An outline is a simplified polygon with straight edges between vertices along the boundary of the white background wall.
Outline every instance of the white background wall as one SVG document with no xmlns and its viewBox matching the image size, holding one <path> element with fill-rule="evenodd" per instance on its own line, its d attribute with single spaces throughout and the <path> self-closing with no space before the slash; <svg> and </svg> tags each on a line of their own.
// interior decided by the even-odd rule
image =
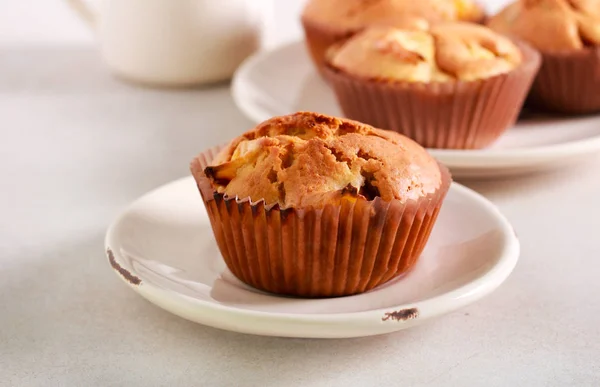
<svg viewBox="0 0 600 387">
<path fill-rule="evenodd" d="M 65 0 L 0 0 L 0 44 L 43 43 L 73 43 L 92 42 L 93 36 L 87 28 L 68 7 Z M 277 18 L 270 28 L 279 32 L 269 34 L 269 44 L 275 44 L 298 37 L 301 31 L 297 18 L 299 12 L 305 0 L 274 0 Z M 484 0 L 480 2 L 485 5 L 488 10 L 495 11 L 508 0 Z M 105 0 L 88 0 L 93 5 Z M 217 1 L 229 1 L 227 0 L 213 0 Z M 183 0 L 170 0 L 174 1 L 185 1 Z"/>
</svg>

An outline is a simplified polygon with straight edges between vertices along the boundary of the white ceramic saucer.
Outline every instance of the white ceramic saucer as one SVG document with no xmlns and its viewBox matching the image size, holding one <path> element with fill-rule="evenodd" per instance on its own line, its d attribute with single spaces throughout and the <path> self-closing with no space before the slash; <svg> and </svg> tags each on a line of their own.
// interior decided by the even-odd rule
<svg viewBox="0 0 600 387">
<path fill-rule="evenodd" d="M 455 183 L 451 187 L 429 241 L 418 264 L 408 275 L 361 295 L 326 299 L 302 299 L 282 297 L 261 292 L 243 284 L 226 269 L 213 238 L 211 227 L 193 178 L 184 178 L 152 191 L 136 201 L 111 225 L 106 236 L 106 248 L 111 267 L 136 292 L 161 308 L 187 319 L 210 326 L 245 333 L 276 336 L 326 338 L 353 337 L 382 334 L 407 328 L 474 302 L 494 290 L 509 276 L 519 258 L 519 243 L 509 223 L 489 201 L 473 191 Z"/>
<path fill-rule="evenodd" d="M 509 175 L 553 168 L 560 164 L 600 150 L 600 115 L 574 118 L 563 118 L 547 116 L 530 116 L 523 118 L 490 148 L 483 150 L 430 150 L 435 157 L 450 168 L 454 177 L 493 177 L 501 175 Z M 232 94 L 237 105 L 249 118 L 258 123 L 273 116 L 287 114 L 303 110 L 314 111 L 337 116 L 343 116 L 336 102 L 333 92 L 315 71 L 307 55 L 303 42 L 296 42 L 270 51 L 257 54 L 249 58 L 238 68 L 232 83 Z"/>
</svg>

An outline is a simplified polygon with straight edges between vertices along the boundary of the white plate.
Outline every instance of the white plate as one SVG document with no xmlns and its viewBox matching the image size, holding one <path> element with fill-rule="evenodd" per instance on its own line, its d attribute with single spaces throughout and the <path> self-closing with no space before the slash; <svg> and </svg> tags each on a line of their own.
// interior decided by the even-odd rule
<svg viewBox="0 0 600 387">
<path fill-rule="evenodd" d="M 381 334 L 407 328 L 474 302 L 494 290 L 509 276 L 519 258 L 519 244 L 510 224 L 489 201 L 468 188 L 453 183 L 445 201 L 429 241 L 416 267 L 405 277 L 388 283 L 361 295 L 324 299 L 302 299 L 277 296 L 261 292 L 243 284 L 227 270 L 214 241 L 209 221 L 192 177 L 173 182 L 147 194 L 133 203 L 107 231 L 106 246 L 111 266 L 132 289 L 159 307 L 189 320 L 215 327 L 245 333 L 276 336 L 325 338 L 354 337 Z"/>
<path fill-rule="evenodd" d="M 454 177 L 488 177 L 536 171 L 555 167 L 565 162 L 600 150 L 600 116 L 575 117 L 565 118 L 538 115 L 523 118 L 491 147 L 484 150 L 430 150 L 433 155 L 451 169 Z M 302 110 L 319 112 L 337 116 L 344 116 L 338 106 L 333 93 L 313 68 L 302 42 L 296 42 L 270 51 L 257 54 L 249 58 L 238 68 L 232 83 L 232 93 L 236 104 L 248 117 L 257 123 L 274 116 L 287 114 Z"/>
</svg>

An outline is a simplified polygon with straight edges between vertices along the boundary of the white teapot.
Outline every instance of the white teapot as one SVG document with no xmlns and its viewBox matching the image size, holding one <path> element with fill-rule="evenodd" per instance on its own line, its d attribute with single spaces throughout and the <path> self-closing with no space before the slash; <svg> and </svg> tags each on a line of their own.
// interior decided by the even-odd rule
<svg viewBox="0 0 600 387">
<path fill-rule="evenodd" d="M 161 86 L 189 86 L 215 82 L 229 79 L 239 64 L 248 56 L 262 47 L 264 31 L 272 10 L 272 0 L 101 0 L 97 11 L 92 11 L 83 0 L 67 0 L 74 10 L 95 30 L 104 60 L 117 76 L 140 83 Z"/>
</svg>

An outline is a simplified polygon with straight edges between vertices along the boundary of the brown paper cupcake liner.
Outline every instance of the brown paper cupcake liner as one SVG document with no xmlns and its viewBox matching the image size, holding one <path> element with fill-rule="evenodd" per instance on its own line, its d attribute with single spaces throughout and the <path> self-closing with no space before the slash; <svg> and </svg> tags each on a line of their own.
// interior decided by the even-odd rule
<svg viewBox="0 0 600 387">
<path fill-rule="evenodd" d="M 540 65 L 540 54 L 524 43 L 516 42 L 523 54 L 523 61 L 518 67 L 507 73 L 480 80 L 429 83 L 413 82 L 399 82 L 371 79 L 362 79 L 345 73 L 330 66 L 325 66 L 325 75 L 334 91 L 338 102 L 344 114 L 348 118 L 363 122 L 379 128 L 392 130 L 408 136 L 425 147 L 443 149 L 474 149 L 483 148 L 493 143 L 510 127 L 515 123 Z"/>
<path fill-rule="evenodd" d="M 402 203 L 398 200 L 386 202 L 378 198 L 370 201 L 354 196 L 343 196 L 339 205 L 329 204 L 322 208 L 282 209 L 277 205 L 266 205 L 263 200 L 252 202 L 248 199 L 229 198 L 215 191 L 203 171 L 213 158 L 217 148 L 200 154 L 192 164 L 191 168 L 208 213 L 216 241 L 228 268 L 241 281 L 255 288 L 276 294 L 315 298 L 351 295 L 367 291 L 408 272 L 416 263 L 427 242 L 451 182 L 449 171 L 441 165 L 442 183 L 437 191 L 414 201 Z"/>
<path fill-rule="evenodd" d="M 534 82 L 528 100 L 528 105 L 546 110 L 560 113 L 575 114 L 591 113 L 600 111 L 600 47 L 597 47 L 568 52 L 542 53 L 542 65 Z"/>
</svg>

